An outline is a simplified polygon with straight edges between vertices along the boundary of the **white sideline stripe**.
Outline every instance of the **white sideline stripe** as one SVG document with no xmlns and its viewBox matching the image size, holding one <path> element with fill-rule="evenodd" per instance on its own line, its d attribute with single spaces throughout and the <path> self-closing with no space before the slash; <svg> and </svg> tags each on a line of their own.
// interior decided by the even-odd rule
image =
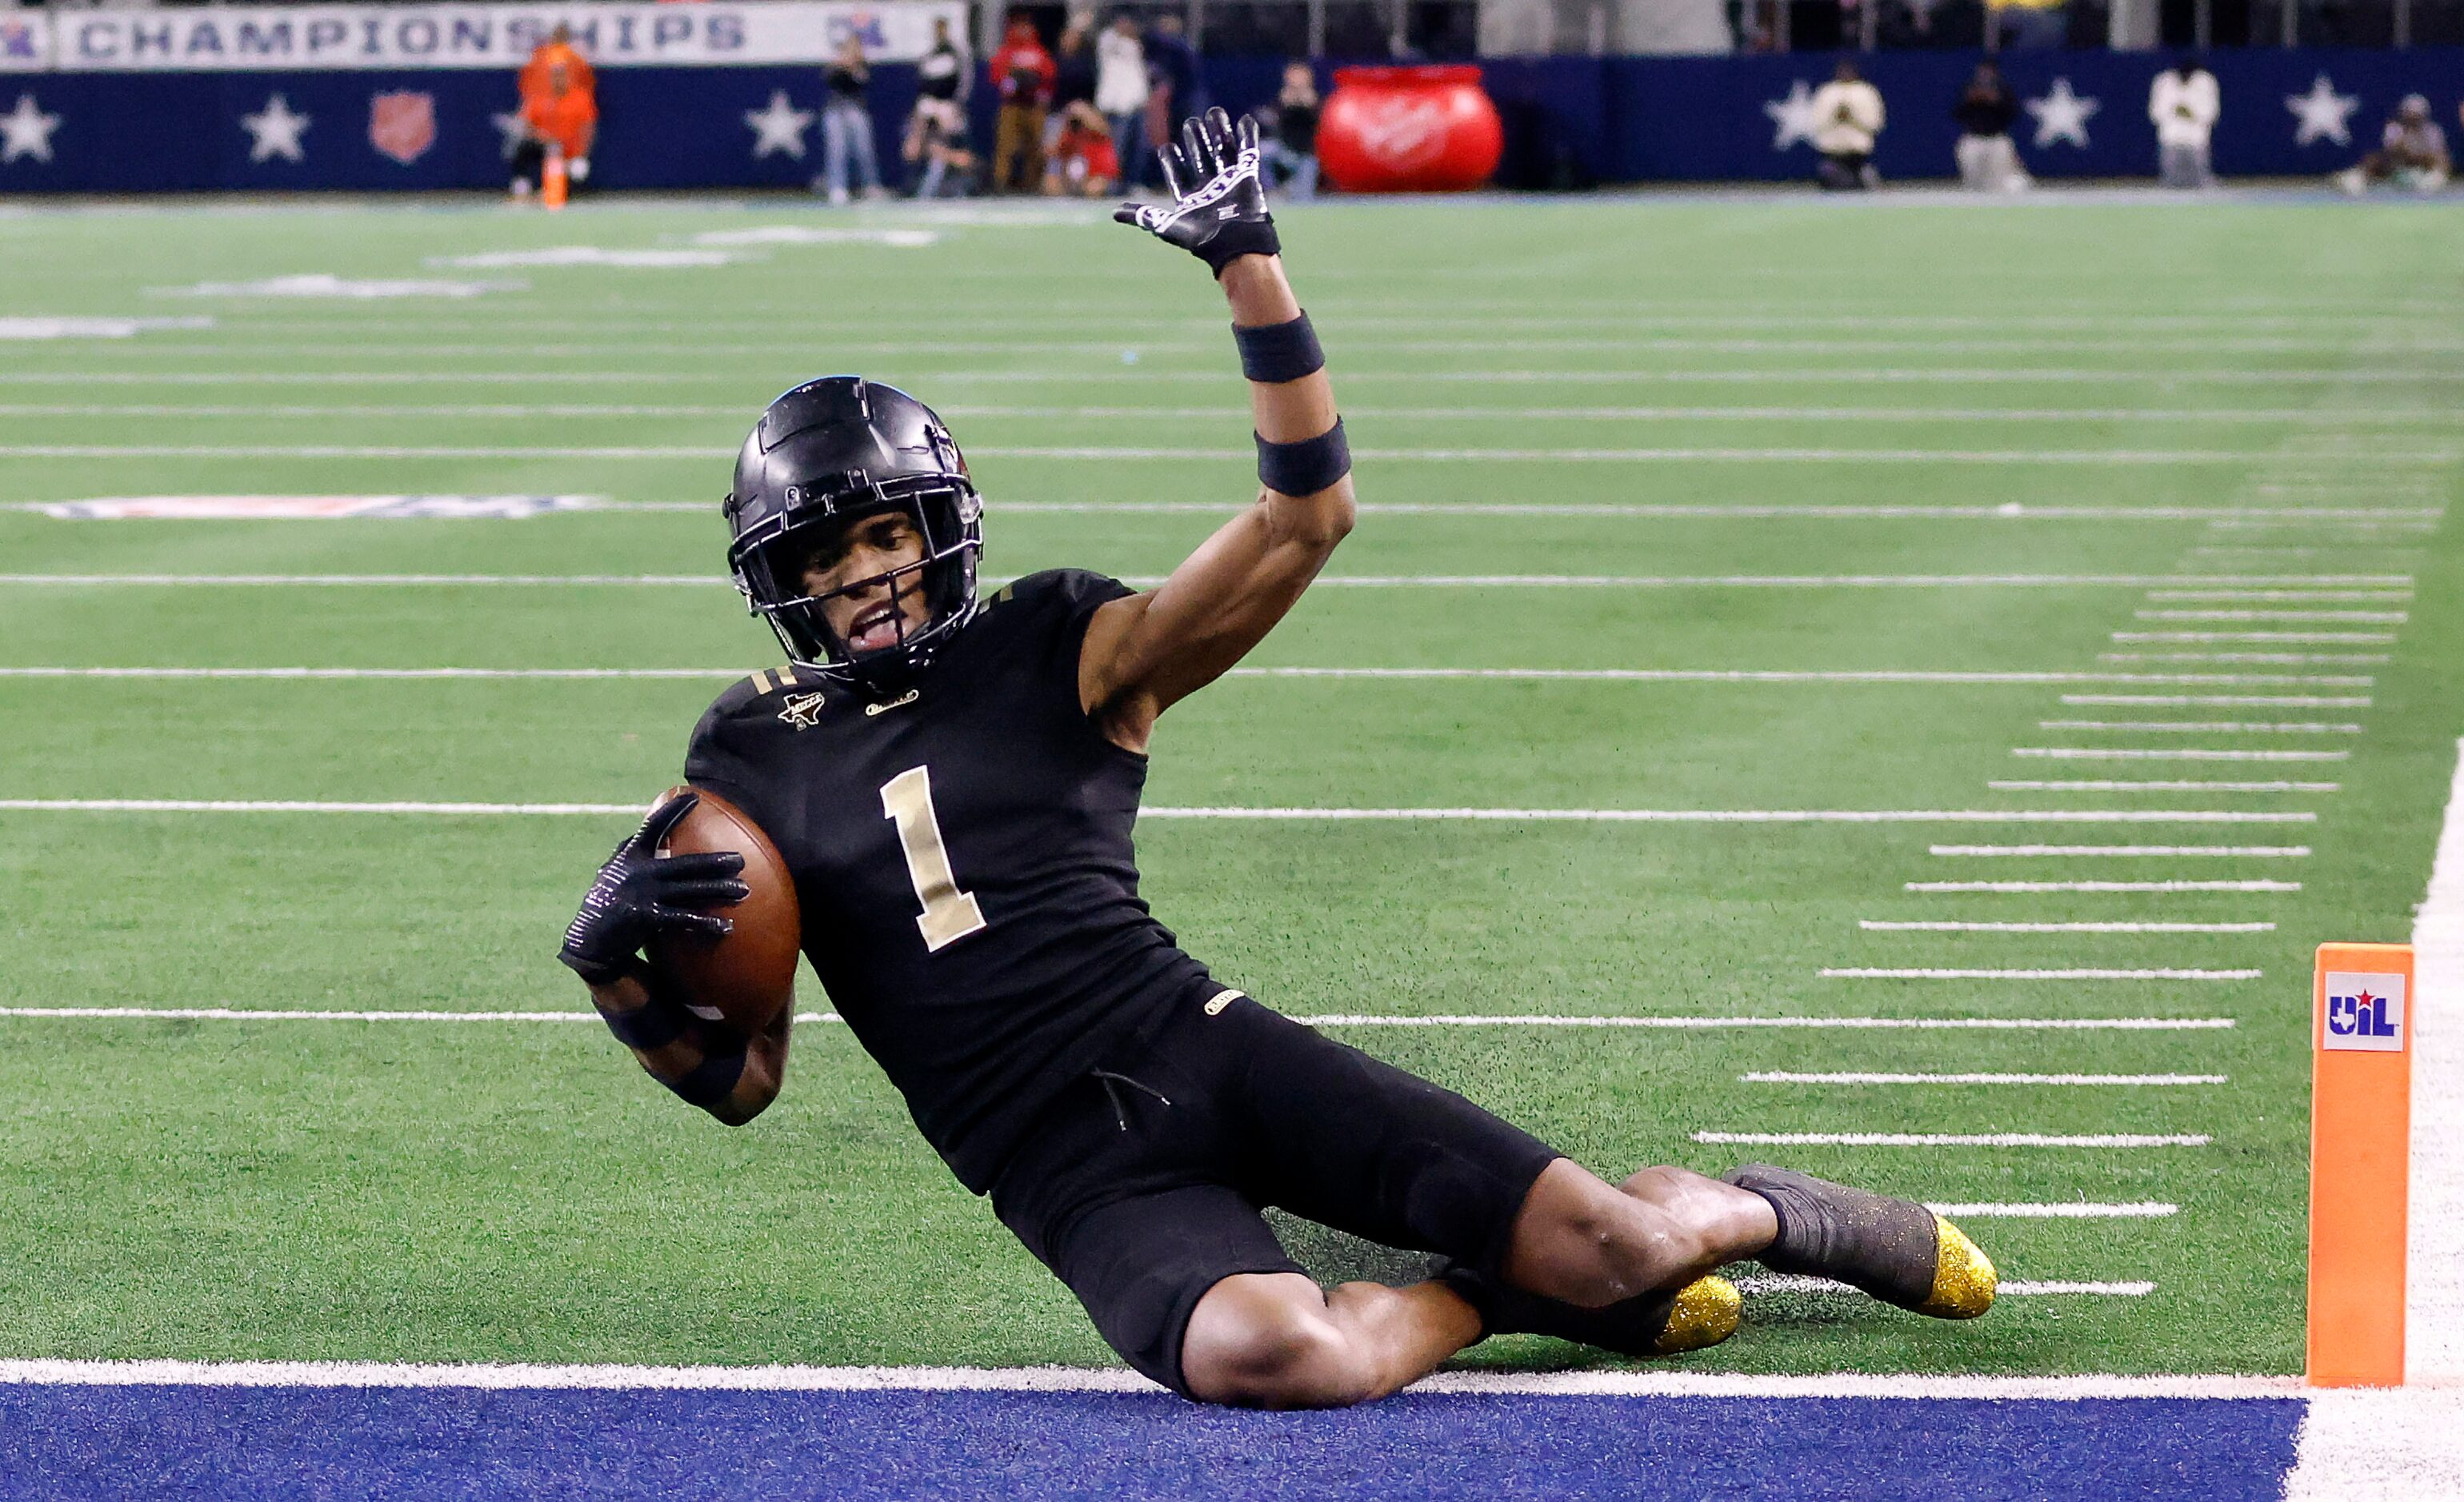
<svg viewBox="0 0 2464 1502">
<path fill-rule="evenodd" d="M 1925 979 L 2124 980 L 2192 980 L 2222 981 L 2258 979 L 2266 972 L 2256 968 L 2221 969 L 2180 968 L 2115 969 L 2103 968 L 2013 969 L 1892 968 L 1847 967 L 1821 969 L 1817 973 L 1824 978 Z"/>
<path fill-rule="evenodd" d="M 1988 789 L 2000 791 L 2161 792 L 2336 793 L 2342 786 L 2334 782 L 2269 780 L 2255 781 L 2075 779 L 2071 780 L 2000 780 L 1988 781 Z"/>
<path fill-rule="evenodd" d="M 2311 1392 L 2297 1438 L 2298 1462 L 2283 1480 L 2283 1496 L 2290 1502 L 2414 1502 L 2418 1499 L 2464 1496 L 2464 1450 L 2456 1443 L 2464 1414 L 2464 1393 L 2444 1382 L 2389 1389 L 2321 1389 Z"/>
<path fill-rule="evenodd" d="M 2424 901 L 2417 909 L 2411 935 L 2416 968 L 2411 1011 L 2415 1048 L 2410 1167 L 2407 1341 L 2409 1381 L 2464 1379 L 2464 1315 L 2452 1301 L 2464 1296 L 2464 1259 L 2454 1242 L 2452 1229 L 2464 1212 L 2464 1153 L 2454 1140 L 2464 1128 L 2464 759 L 2460 759 L 2453 777 Z"/>
<path fill-rule="evenodd" d="M 1935 1134 L 1850 1132 L 1829 1133 L 1811 1132 L 1774 1133 L 1697 1131 L 1689 1135 L 1695 1143 L 1708 1144 L 1767 1145 L 1930 1146 L 2127 1148 L 2209 1145 L 2213 1139 L 2204 1134 L 2100 1134 L 2069 1135 L 2020 1133 Z"/>
<path fill-rule="evenodd" d="M 2165 893 L 2179 892 L 2300 892 L 2301 882 L 2264 880 L 2224 881 L 2177 880 L 2173 881 L 2122 882 L 2093 881 L 2060 882 L 2017 881 L 2004 882 L 1904 882 L 1903 890 L 1914 892 L 1965 893 L 2132 892 Z"/>
<path fill-rule="evenodd" d="M 2144 609 L 2133 612 L 2136 619 L 2145 620 L 2276 621 L 2306 621 L 2391 624 L 2403 624 L 2409 617 L 2402 611 L 2261 609 Z"/>
<path fill-rule="evenodd" d="M 1164 1390 L 1135 1372 L 1115 1368 L 1024 1367 L 1021 1368 L 472 1364 L 403 1364 L 329 1361 L 219 1361 L 12 1360 L 0 1362 L 0 1383 L 29 1385 L 648 1390 L 775 1391 L 1003 1391 L 1144 1394 Z M 2294 1401 L 2310 1396 L 2299 1379 L 2256 1376 L 2084 1376 L 2055 1378 L 1880 1376 L 1857 1373 L 1766 1376 L 1662 1370 L 1538 1373 L 1442 1372 L 1415 1384 L 1414 1391 L 1470 1395 L 1823 1398 L 2075 1401 L 2115 1398 L 2177 1398 Z"/>
<path fill-rule="evenodd" d="M 2150 1295 L 2157 1286 L 2151 1281 L 2005 1280 L 1996 1287 L 1996 1296 L 2090 1295 L 2135 1297 Z M 1791 1294 L 1818 1294 L 1866 1296 L 1845 1284 L 1814 1275 L 1752 1274 L 1733 1280 L 1742 1295 Z"/>
<path fill-rule="evenodd" d="M 2179 1206 L 2164 1202 L 2096 1203 L 2090 1202 L 2032 1202 L 1988 1203 L 1928 1203 L 1926 1208 L 1937 1214 L 1954 1218 L 1983 1219 L 1993 1218 L 2095 1219 L 2164 1218 L 2178 1215 Z"/>
<path fill-rule="evenodd" d="M 1880 588 L 2048 587 L 2053 588 L 2135 587 L 2151 581 L 2151 576 L 2006 575 L 1672 576 L 1544 575 L 1424 575 L 1323 576 L 1312 582 L 1319 587 L 1460 587 L 1776 588 L 1789 589 Z M 397 588 L 418 586 L 550 586 L 729 587 L 730 579 L 718 575 L 602 574 L 80 574 L 0 573 L 0 584 L 89 586 L 297 586 Z M 1163 581 L 1157 577 L 1123 576 L 1133 587 L 1150 587 Z"/>
<path fill-rule="evenodd" d="M 1522 464 L 1718 463 L 1912 464 L 2135 466 L 2243 464 L 2257 455 L 2235 449 L 1983 449 L 1790 447 L 1667 447 L 1626 448 L 1362 447 L 1352 450 L 1355 460 L 1377 463 L 1508 462 Z M 0 444 L 0 458 L 96 459 L 231 458 L 306 460 L 363 459 L 547 459 L 715 462 L 728 456 L 721 444 L 609 446 L 558 445 L 370 445 L 169 444 L 133 445 Z M 975 457 L 1037 460 L 1152 462 L 1254 461 L 1254 451 L 1233 447 L 976 445 L 969 448 Z M 2458 456 L 2452 449 L 2356 451 L 2347 463 L 2448 464 Z"/>
<path fill-rule="evenodd" d="M 2221 707 L 2335 707 L 2362 708 L 2373 706 L 2370 696 L 2269 695 L 2069 694 L 2063 694 L 2059 702 L 2071 706 Z"/>
<path fill-rule="evenodd" d="M 2230 642 L 2293 644 L 2392 644 L 2397 639 L 2393 633 L 2363 632 L 2215 632 L 2192 631 L 2136 632 L 2111 632 L 2111 640 L 2123 642 L 2153 643 L 2167 642 Z"/>
<path fill-rule="evenodd" d="M 2021 845 L 1933 845 L 1927 853 L 1937 856 L 1980 857 L 2032 856 L 2100 857 L 2230 857 L 2301 859 L 2312 854 L 2308 846 L 2197 846 L 2159 845 L 2076 846 L 2029 844 Z"/>
<path fill-rule="evenodd" d="M 2263 921 L 2233 922 L 2099 921 L 2055 922 L 1897 921 L 1859 920 L 1859 928 L 1869 931 L 1930 931 L 2033 933 L 2251 933 L 2275 931 L 2277 924 Z"/>
<path fill-rule="evenodd" d="M 1740 1074 L 1739 1082 L 1760 1083 L 2113 1086 L 2183 1086 L 2229 1083 L 2225 1075 L 2167 1074 L 2134 1075 L 2103 1074 L 1815 1072 L 1765 1071 Z"/>
<path fill-rule="evenodd" d="M 1226 676 L 1243 678 L 1541 681 L 1668 683 L 2021 684 L 2109 683 L 2125 685 L 2346 682 L 2347 678 L 2276 674 L 1882 670 L 1621 669 L 1256 666 L 1232 668 Z M 22 665 L 0 667 L 0 678 L 401 680 L 723 680 L 746 676 L 744 667 L 594 668 L 380 667 L 315 666 L 188 667 Z"/>
<path fill-rule="evenodd" d="M 2014 747 L 2013 756 L 2059 760 L 2129 760 L 2226 762 L 2236 761 L 2285 762 L 2333 762 L 2348 760 L 2351 752 L 2343 751 L 2198 749 L 2051 748 Z"/>
<path fill-rule="evenodd" d="M 2096 1018 L 1720 1016 L 1678 1015 L 1442 1014 L 1420 1016 L 1363 1014 L 1290 1014 L 1292 1020 L 1314 1027 L 1385 1027 L 1417 1028 L 1504 1027 L 1701 1031 L 1768 1028 L 1828 1031 L 2212 1031 L 2234 1028 L 2233 1018 Z M 114 1006 L 21 1007 L 0 1007 L 0 1017 L 37 1019 L 230 1021 L 598 1023 L 596 1012 L 429 1011 L 361 1011 Z M 834 1024 L 844 1020 L 832 1011 L 796 1013 L 798 1024 Z"/>
<path fill-rule="evenodd" d="M 2316 814 L 2305 812 L 2265 813 L 2234 811 L 1773 810 L 1686 810 L 1448 808 L 1149 807 L 1140 811 L 1141 818 L 1192 819 L 1706 823 L 2270 823 L 2316 821 Z M 0 812 L 285 813 L 481 816 L 567 816 L 639 815 L 638 803 L 571 802 L 513 802 L 90 798 L 0 798 Z"/>
</svg>

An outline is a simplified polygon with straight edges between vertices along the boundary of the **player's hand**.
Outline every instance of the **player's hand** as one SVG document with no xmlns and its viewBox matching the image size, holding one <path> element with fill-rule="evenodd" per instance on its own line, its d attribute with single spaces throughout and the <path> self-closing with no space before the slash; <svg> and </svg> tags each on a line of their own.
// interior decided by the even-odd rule
<svg viewBox="0 0 2464 1502">
<path fill-rule="evenodd" d="M 1245 114 L 1236 126 L 1220 106 L 1183 122 L 1179 144 L 1164 144 L 1158 155 L 1174 202 L 1169 206 L 1124 204 L 1115 211 L 1115 220 L 1135 226 L 1201 258 L 1219 278 L 1231 260 L 1244 254 L 1278 254 L 1280 244 L 1264 198 L 1258 122 Z"/>
<path fill-rule="evenodd" d="M 732 905 L 746 899 L 749 888 L 737 878 L 744 859 L 732 851 L 660 857 L 656 848 L 677 822 L 698 803 L 698 795 L 686 792 L 659 805 L 604 864 L 567 931 L 558 958 L 592 985 L 605 984 L 636 970 L 642 947 L 660 931 L 696 932 L 716 938 L 733 930 L 731 920 L 696 908 Z"/>
</svg>

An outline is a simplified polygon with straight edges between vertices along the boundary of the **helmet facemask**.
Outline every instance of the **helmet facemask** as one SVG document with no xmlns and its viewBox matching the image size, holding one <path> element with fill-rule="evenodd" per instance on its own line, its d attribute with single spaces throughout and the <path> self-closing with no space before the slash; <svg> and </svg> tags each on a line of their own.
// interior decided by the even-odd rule
<svg viewBox="0 0 2464 1502">
<path fill-rule="evenodd" d="M 899 476 L 829 494 L 810 494 L 767 526 L 742 535 L 729 552 L 736 581 L 756 613 L 765 618 L 793 661 L 881 699 L 906 690 L 943 642 L 971 618 L 975 608 L 976 570 L 981 544 L 979 499 L 963 475 Z M 845 581 L 818 595 L 805 592 L 804 570 L 816 548 L 872 518 L 891 513 L 905 516 L 921 543 L 920 556 L 886 571 Z M 844 597 L 891 586 L 897 640 L 859 652 L 828 622 L 827 604 Z M 911 624 L 900 601 L 920 593 L 925 609 L 922 624 Z"/>
</svg>

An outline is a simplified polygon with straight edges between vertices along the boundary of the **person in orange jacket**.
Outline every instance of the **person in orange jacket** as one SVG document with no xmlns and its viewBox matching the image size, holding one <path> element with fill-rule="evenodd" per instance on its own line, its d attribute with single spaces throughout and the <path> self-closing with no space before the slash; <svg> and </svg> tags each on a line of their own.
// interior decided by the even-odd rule
<svg viewBox="0 0 2464 1502">
<path fill-rule="evenodd" d="M 525 197 L 541 184 L 548 151 L 555 150 L 561 155 L 569 183 L 578 185 L 589 176 L 589 153 L 595 141 L 598 112 L 592 94 L 574 86 L 572 76 L 563 63 L 550 66 L 542 92 L 525 97 L 521 113 L 526 134 L 513 157 L 513 191 L 517 197 Z"/>
<path fill-rule="evenodd" d="M 585 56 L 573 44 L 570 27 L 560 22 L 547 40 L 535 50 L 520 71 L 518 88 L 525 104 L 535 97 L 543 97 L 548 91 L 550 70 L 561 64 L 566 69 L 569 86 L 595 98 L 595 72 Z"/>
</svg>

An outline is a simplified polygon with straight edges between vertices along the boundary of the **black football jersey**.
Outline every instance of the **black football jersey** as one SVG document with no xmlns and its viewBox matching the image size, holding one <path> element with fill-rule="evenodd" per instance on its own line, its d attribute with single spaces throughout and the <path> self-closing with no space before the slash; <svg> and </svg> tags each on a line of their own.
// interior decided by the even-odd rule
<svg viewBox="0 0 2464 1502">
<path fill-rule="evenodd" d="M 1109 742 L 1079 705 L 1078 664 L 1088 622 L 1098 605 L 1132 593 L 1116 580 L 1078 570 L 1031 575 L 998 592 L 937 654 L 912 692 L 885 705 L 790 667 L 759 672 L 722 695 L 695 728 L 685 766 L 686 780 L 735 801 L 770 836 L 794 876 L 802 910 L 804 950 L 836 1010 L 903 1094 L 922 1133 L 970 1188 L 985 1192 L 1042 1105 L 1118 1042 L 1155 1026 L 1171 1001 L 1207 977 L 1140 900 L 1132 836 L 1148 761 Z"/>
</svg>

